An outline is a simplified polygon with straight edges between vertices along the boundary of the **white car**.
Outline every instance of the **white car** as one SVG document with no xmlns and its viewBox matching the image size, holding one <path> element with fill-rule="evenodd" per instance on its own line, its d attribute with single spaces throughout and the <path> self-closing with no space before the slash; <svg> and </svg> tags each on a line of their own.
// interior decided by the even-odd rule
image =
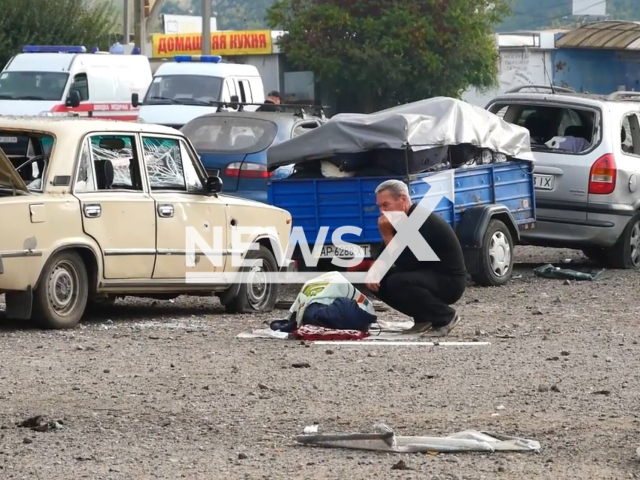
<svg viewBox="0 0 640 480">
<path fill-rule="evenodd" d="M 0 118 L 0 222 L 3 226 L 0 238 L 0 292 L 6 295 L 7 317 L 37 320 L 43 327 L 70 328 L 80 321 L 88 305 L 111 304 L 117 296 L 132 295 L 166 299 L 182 295 L 218 295 L 229 312 L 269 312 L 277 301 L 278 287 L 267 274 L 292 265 L 283 261 L 291 229 L 291 217 L 287 211 L 261 203 L 221 195 L 222 181 L 217 177 L 208 177 L 192 145 L 184 135 L 172 128 L 128 122 L 54 118 Z M 232 257 L 246 260 L 248 264 L 241 267 Z M 12 151 L 11 159 L 3 153 L 5 149 Z M 238 271 L 244 275 L 239 282 Z"/>
</svg>

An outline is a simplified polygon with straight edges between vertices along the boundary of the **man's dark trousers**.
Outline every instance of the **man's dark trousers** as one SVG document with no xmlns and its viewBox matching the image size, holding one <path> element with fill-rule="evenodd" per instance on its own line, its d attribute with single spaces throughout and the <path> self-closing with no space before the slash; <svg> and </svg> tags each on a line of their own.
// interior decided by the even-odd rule
<svg viewBox="0 0 640 480">
<path fill-rule="evenodd" d="M 458 301 L 462 296 L 466 288 L 466 275 L 451 276 L 428 270 L 399 271 L 394 267 L 385 275 L 375 296 L 391 307 L 408 316 L 412 317 L 416 323 L 432 323 L 434 328 L 439 328 L 448 324 L 455 315 L 455 310 L 450 306 Z"/>
</svg>

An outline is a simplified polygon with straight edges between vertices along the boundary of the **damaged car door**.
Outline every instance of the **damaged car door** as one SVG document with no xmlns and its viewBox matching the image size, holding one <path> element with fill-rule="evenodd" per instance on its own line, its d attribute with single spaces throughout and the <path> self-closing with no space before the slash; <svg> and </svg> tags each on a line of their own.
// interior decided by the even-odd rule
<svg viewBox="0 0 640 480">
<path fill-rule="evenodd" d="M 152 196 L 156 203 L 157 239 L 157 259 L 153 279 L 181 280 L 187 282 L 209 283 L 223 275 L 226 258 L 227 224 L 225 203 L 216 196 L 207 193 L 205 172 L 200 166 L 197 158 L 182 139 L 158 135 L 142 137 L 146 169 Z"/>
<path fill-rule="evenodd" d="M 83 226 L 85 232 L 96 240 L 102 251 L 105 279 L 151 279 L 154 267 L 156 251 L 154 201 L 145 190 L 142 180 L 138 146 L 138 138 L 135 134 L 106 132 L 89 135 L 82 143 L 74 191 L 75 196 L 80 200 Z"/>
</svg>

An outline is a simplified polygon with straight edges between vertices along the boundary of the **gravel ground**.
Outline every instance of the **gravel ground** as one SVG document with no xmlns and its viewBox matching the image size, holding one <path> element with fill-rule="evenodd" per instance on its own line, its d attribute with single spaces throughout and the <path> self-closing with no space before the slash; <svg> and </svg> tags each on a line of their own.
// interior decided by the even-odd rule
<svg viewBox="0 0 640 480">
<path fill-rule="evenodd" d="M 489 346 L 458 347 L 390 346 L 318 346 L 291 341 L 235 339 L 236 334 L 259 327 L 285 313 L 279 310 L 264 316 L 228 316 L 213 299 L 178 299 L 168 302 L 128 299 L 90 319 L 73 331 L 45 332 L 10 323 L 0 315 L 0 478 L 69 479 L 355 478 L 498 479 L 531 478 L 619 479 L 640 477 L 640 464 L 637 459 L 640 388 L 638 311 L 640 278 L 636 272 L 607 271 L 598 282 L 571 283 L 534 277 L 531 265 L 573 258 L 588 267 L 576 252 L 519 248 L 517 276 L 506 288 L 469 288 L 459 304 L 462 321 L 450 338 L 492 342 Z M 478 429 L 535 439 L 543 445 L 540 453 L 397 455 L 298 446 L 293 438 L 307 425 L 319 424 L 322 432 L 370 431 L 376 422 L 384 422 L 402 435 L 446 435 L 466 429 Z M 35 414 L 63 422 L 60 429 L 40 433 L 15 424 Z M 401 459 L 412 470 L 391 469 Z M 390 311 L 380 315 L 386 319 L 404 319 Z M 308 362 L 311 368 L 292 368 L 297 362 Z"/>
</svg>

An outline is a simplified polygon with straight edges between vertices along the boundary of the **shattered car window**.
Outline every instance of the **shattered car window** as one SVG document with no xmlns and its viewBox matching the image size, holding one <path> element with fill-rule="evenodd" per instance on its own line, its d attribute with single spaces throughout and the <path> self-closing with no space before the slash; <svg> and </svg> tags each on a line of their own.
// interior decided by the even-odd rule
<svg viewBox="0 0 640 480">
<path fill-rule="evenodd" d="M 17 131 L 0 131 L 0 147 L 27 186 L 30 191 L 35 192 L 43 192 L 43 180 L 48 164 L 51 151 L 55 141 L 53 136 L 31 132 Z"/>
<path fill-rule="evenodd" d="M 76 192 L 88 192 L 96 190 L 94 176 L 89 147 L 85 140 L 82 147 L 77 177 L 76 178 Z"/>
<path fill-rule="evenodd" d="M 176 139 L 144 137 L 143 142 L 143 147 L 145 162 L 151 189 L 171 189 L 186 190 L 186 184 L 181 152 L 180 145 Z"/>
<path fill-rule="evenodd" d="M 143 190 L 136 147 L 136 141 L 134 136 L 111 134 L 97 134 L 91 136 L 88 141 L 89 146 L 83 145 L 76 179 L 77 183 L 76 188 L 77 192 L 112 190 L 130 190 L 139 191 Z"/>
</svg>

